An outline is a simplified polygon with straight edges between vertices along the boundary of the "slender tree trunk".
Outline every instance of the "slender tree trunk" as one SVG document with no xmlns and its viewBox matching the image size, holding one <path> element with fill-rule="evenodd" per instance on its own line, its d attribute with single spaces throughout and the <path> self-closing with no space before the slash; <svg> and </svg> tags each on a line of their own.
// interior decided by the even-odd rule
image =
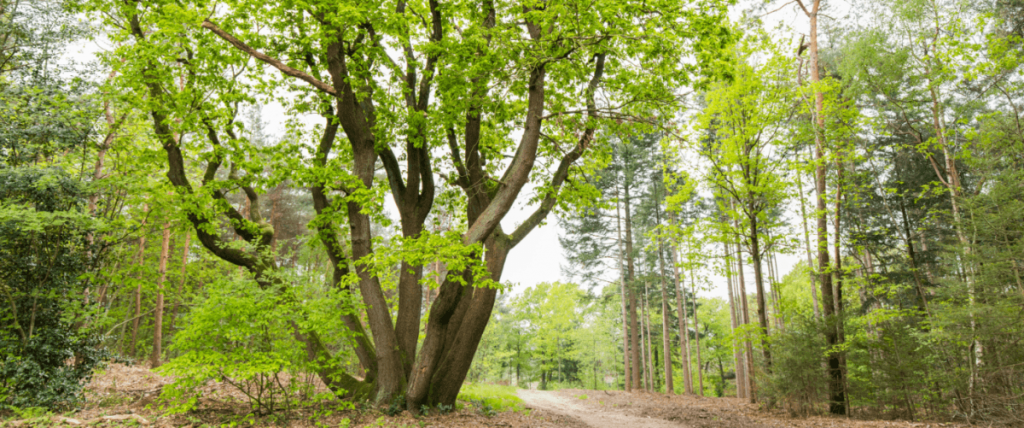
<svg viewBox="0 0 1024 428">
<path fill-rule="evenodd" d="M 821 281 L 820 287 L 822 292 L 823 315 L 831 325 L 826 331 L 826 343 L 831 348 L 838 344 L 838 331 L 836 327 L 837 311 L 835 306 L 829 264 L 826 191 L 826 165 L 824 159 L 824 146 L 823 135 L 825 126 L 824 111 L 824 97 L 822 91 L 815 89 L 815 141 L 816 145 L 815 156 L 816 165 L 815 172 L 815 179 L 817 203 L 818 271 Z M 838 353 L 829 353 L 828 362 L 830 377 L 829 392 L 830 400 L 829 411 L 833 414 L 845 414 L 845 395 L 843 391 L 844 377 L 841 369 Z M 813 0 L 811 10 L 806 11 L 810 21 L 810 33 L 811 81 L 816 84 L 821 81 L 819 61 L 818 24 L 818 16 L 821 0 Z"/>
<path fill-rule="evenodd" d="M 833 219 L 834 225 L 834 255 L 836 268 L 835 273 L 835 290 L 834 297 L 837 314 L 836 325 L 838 340 L 841 346 L 845 341 L 843 297 L 843 272 L 841 252 L 841 229 L 843 185 L 843 167 L 841 161 L 837 161 L 836 165 L 837 171 L 837 177 L 835 201 L 835 210 Z M 847 391 L 847 376 L 846 355 L 844 351 L 840 356 L 840 369 L 843 375 L 844 407 L 845 413 L 849 416 L 850 409 L 849 402 L 849 395 Z"/>
<path fill-rule="evenodd" d="M 700 329 L 698 317 L 698 309 L 696 304 L 697 300 L 697 293 L 696 284 L 694 276 L 694 270 L 691 265 L 690 271 L 692 292 L 695 304 L 693 314 L 695 330 L 695 341 L 697 357 L 698 379 L 699 395 L 704 397 L 703 376 L 703 369 L 700 342 Z"/>
<path fill-rule="evenodd" d="M 626 286 L 627 273 L 624 260 L 627 256 L 623 251 L 623 247 L 622 224 L 620 215 L 618 197 L 616 200 L 616 220 L 618 236 L 617 247 L 618 245 L 619 258 L 621 299 L 622 319 L 622 341 L 624 365 L 624 390 L 628 392 L 632 390 L 632 383 L 630 365 L 630 357 L 629 334 L 627 308 L 627 284 Z"/>
<path fill-rule="evenodd" d="M 902 223 L 908 257 L 908 261 L 915 281 L 916 290 L 919 298 L 918 307 L 922 314 L 931 315 L 928 307 L 928 303 L 920 275 L 920 270 L 916 262 L 916 255 L 913 242 L 908 218 L 902 198 L 899 198 L 900 209 L 902 218 Z"/>
<path fill-rule="evenodd" d="M 643 390 L 649 392 L 650 388 L 649 376 L 650 372 L 649 367 L 649 361 L 648 332 L 646 328 L 646 306 L 644 297 L 642 294 L 639 299 L 641 305 L 639 314 L 640 318 L 640 329 L 641 365 L 642 369 L 641 376 L 641 384 Z"/>
<path fill-rule="evenodd" d="M 180 303 L 183 301 L 184 286 L 187 280 L 187 266 L 191 240 L 191 230 L 185 236 L 183 247 L 182 257 L 181 278 L 178 286 L 172 311 L 171 320 L 172 328 L 176 325 L 177 315 L 178 317 Z"/>
<path fill-rule="evenodd" d="M 112 113 L 110 105 L 110 101 L 104 101 L 104 114 L 108 129 L 107 135 L 97 149 L 97 156 L 92 175 L 92 182 L 95 186 L 103 176 L 103 170 L 105 163 L 105 158 L 108 151 L 116 137 L 118 125 Z M 87 238 L 88 248 L 86 251 L 87 257 L 92 269 L 98 268 L 94 264 L 94 260 L 93 247 L 95 243 L 95 239 L 94 232 L 89 231 L 86 237 Z M 88 197 L 88 211 L 90 216 L 95 216 L 97 211 L 98 203 L 100 192 L 95 191 Z M 91 291 L 88 286 L 83 292 L 83 302 L 87 307 L 90 303 L 90 297 Z M 105 286 L 101 293 L 105 295 Z M 109 77 L 114 78 L 113 71 Z M 102 296 L 98 301 L 102 302 Z"/>
<path fill-rule="evenodd" d="M 733 286 L 734 288 L 733 280 L 731 255 L 729 249 L 730 245 L 726 242 L 723 246 L 724 257 L 728 290 L 728 299 L 730 311 L 730 326 L 734 336 L 737 325 L 737 318 L 736 303 L 734 297 Z M 743 379 L 738 343 L 734 339 L 732 343 L 736 381 L 737 398 L 744 398 Z"/>
<path fill-rule="evenodd" d="M 741 341 L 737 345 L 739 360 L 737 369 L 738 373 L 742 375 L 742 384 L 739 388 L 742 392 L 744 399 L 750 399 L 750 377 L 747 365 L 747 356 L 745 343 Z M 740 270 L 739 265 L 739 258 L 742 254 L 738 252 L 733 252 L 735 260 L 735 265 L 737 274 L 734 279 L 733 289 L 737 326 L 742 325 L 744 320 L 741 310 L 741 298 L 739 275 Z M 739 250 L 732 248 L 732 242 L 726 244 L 732 250 Z"/>
<path fill-rule="evenodd" d="M 749 239 L 754 272 L 758 307 L 758 315 L 762 338 L 761 340 L 762 350 L 766 372 L 771 373 L 772 364 L 770 346 L 767 338 L 770 333 L 767 318 L 767 312 L 763 282 L 762 263 L 762 256 L 760 246 L 758 223 L 757 216 L 750 216 L 748 220 L 750 224 L 750 234 Z"/>
<path fill-rule="evenodd" d="M 668 291 L 665 279 L 666 274 L 665 269 L 664 246 L 659 243 L 659 256 L 661 289 L 662 303 L 661 301 L 662 317 L 662 334 L 663 352 L 664 374 L 666 393 L 670 395 L 674 395 L 674 382 L 672 370 L 671 351 L 669 326 Z"/>
<path fill-rule="evenodd" d="M 773 250 L 771 258 L 771 262 L 774 266 L 774 273 L 776 277 L 773 287 L 775 293 L 776 305 L 778 309 L 778 328 L 780 332 L 785 332 L 785 318 L 782 306 L 781 307 L 782 295 L 782 290 L 781 286 L 783 278 L 782 279 L 778 263 L 778 254 Z"/>
<path fill-rule="evenodd" d="M 633 289 L 634 274 L 633 247 L 632 237 L 630 196 L 629 193 L 630 189 L 627 185 L 625 188 L 624 207 L 625 216 L 627 275 L 627 281 L 629 292 L 630 341 L 632 356 L 631 360 L 639 363 L 633 364 L 632 382 L 635 387 L 639 387 L 641 383 L 641 378 L 640 373 L 642 366 L 640 352 L 641 346 L 637 324 L 637 300 L 635 291 Z"/>
<path fill-rule="evenodd" d="M 768 268 L 769 284 L 769 295 L 771 299 L 772 318 L 773 318 L 776 329 L 781 330 L 781 312 L 779 299 L 778 286 L 779 283 L 777 273 L 774 268 L 772 251 L 768 250 L 766 253 L 766 263 Z"/>
<path fill-rule="evenodd" d="M 138 331 L 141 317 L 142 293 L 142 279 L 138 277 L 138 283 L 134 294 L 135 300 L 135 311 L 132 323 L 131 339 L 129 345 L 129 355 L 134 358 L 137 354 L 136 344 Z M 140 227 L 142 234 L 139 239 L 139 250 L 137 258 L 137 263 L 141 271 L 144 261 L 144 255 L 146 239 L 145 230 L 145 217 L 149 211 L 148 206 L 143 204 L 143 218 Z"/>
<path fill-rule="evenodd" d="M 159 277 L 157 283 L 157 297 L 154 315 L 154 327 L 153 348 L 151 358 L 151 367 L 155 368 L 161 365 L 163 331 L 164 293 L 164 283 L 166 279 L 167 265 L 169 254 L 169 246 L 171 235 L 170 224 L 164 224 L 161 248 L 158 270 Z"/>
<path fill-rule="evenodd" d="M 743 255 L 741 244 L 737 241 L 736 246 L 737 254 L 738 272 L 740 301 L 742 305 L 741 316 L 742 314 L 742 324 L 746 325 L 750 324 L 747 294 L 745 287 L 745 276 L 743 263 L 742 259 Z M 746 388 L 747 396 L 751 403 L 756 403 L 756 392 L 757 392 L 753 359 L 753 348 L 751 340 L 745 340 L 745 351 L 746 361 L 745 376 L 747 383 Z"/>
<path fill-rule="evenodd" d="M 815 267 L 812 256 L 810 244 L 809 231 L 807 222 L 806 201 L 802 184 L 802 172 L 798 170 L 796 175 L 798 187 L 798 193 L 800 197 L 801 217 L 804 234 L 804 240 L 806 252 L 807 264 L 810 275 L 810 279 L 812 300 L 814 317 L 820 320 L 820 306 L 818 300 L 818 291 L 816 287 L 816 280 Z"/>
<path fill-rule="evenodd" d="M 974 268 L 968 258 L 972 252 L 972 245 L 963 230 L 961 212 L 959 205 L 959 200 L 962 195 L 962 185 L 959 173 L 946 140 L 942 110 L 940 106 L 938 94 L 932 79 L 929 75 L 928 81 L 931 100 L 933 128 L 945 160 L 946 177 L 943 181 L 939 171 L 935 169 L 938 177 L 948 188 L 952 211 L 954 228 L 963 252 L 960 265 L 968 288 L 970 325 L 973 337 L 971 346 L 972 360 L 970 365 L 969 394 L 973 405 L 976 385 L 979 381 L 978 368 L 982 365 L 983 347 L 976 334 L 977 324 L 975 316 L 976 292 L 973 277 Z M 941 33 L 938 16 L 938 10 L 935 10 L 935 32 L 932 50 L 936 49 L 935 45 Z M 932 64 L 927 64 L 928 74 L 932 73 L 934 69 Z"/>
<path fill-rule="evenodd" d="M 647 356 L 647 383 L 649 392 L 654 390 L 655 370 L 653 355 L 654 349 L 652 346 L 651 333 L 651 320 L 649 306 L 649 293 L 647 280 L 644 283 L 644 311 L 645 329 Z"/>
<path fill-rule="evenodd" d="M 677 252 L 678 248 L 672 252 L 675 283 L 677 294 L 678 323 L 681 354 L 681 366 L 683 371 L 684 389 L 686 394 L 693 394 L 692 378 L 691 371 L 691 361 L 689 349 L 689 337 L 687 325 L 687 305 L 685 292 L 682 286 Z"/>
</svg>

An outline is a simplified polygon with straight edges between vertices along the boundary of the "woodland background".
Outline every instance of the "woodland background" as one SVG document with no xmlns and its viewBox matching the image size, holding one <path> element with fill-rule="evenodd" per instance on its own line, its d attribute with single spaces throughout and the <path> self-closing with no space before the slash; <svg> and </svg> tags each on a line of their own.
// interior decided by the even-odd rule
<svg viewBox="0 0 1024 428">
<path fill-rule="evenodd" d="M 857 1 L 841 7 L 822 0 L 761 3 L 628 1 L 412 2 L 81 2 L 0 0 L 0 411 L 81 407 L 83 382 L 108 361 L 143 363 L 177 380 L 162 393 L 169 412 L 192 412 L 199 403 L 195 387 L 215 378 L 244 392 L 257 415 L 316 400 L 368 401 L 397 410 L 450 409 L 466 380 L 539 388 L 620 389 L 737 397 L 795 413 L 1019 423 L 1024 412 L 1024 77 L 1024 3 L 1018 0 Z M 501 278 L 506 257 L 534 228 L 558 221 L 566 263 L 561 277 L 515 292 Z M 764 17 L 787 13 L 812 23 L 810 35 L 764 25 Z M 516 200 L 536 211 L 519 225 L 501 223 Z M 802 260 L 790 272 L 780 272 L 778 258 L 795 255 Z M 284 105 L 287 117 L 267 117 L 260 106 Z"/>
</svg>

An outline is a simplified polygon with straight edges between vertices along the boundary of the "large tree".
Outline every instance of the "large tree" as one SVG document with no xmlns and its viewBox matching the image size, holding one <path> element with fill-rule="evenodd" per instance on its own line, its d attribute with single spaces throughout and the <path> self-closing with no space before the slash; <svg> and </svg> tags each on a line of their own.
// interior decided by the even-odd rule
<svg viewBox="0 0 1024 428">
<path fill-rule="evenodd" d="M 368 374 L 363 382 L 344 373 L 314 331 L 295 325 L 296 333 L 310 344 L 310 357 L 324 361 L 318 373 L 332 389 L 372 395 L 379 402 L 404 393 L 408 407 L 454 402 L 489 317 L 506 256 L 574 188 L 565 185 L 575 163 L 593 148 L 595 129 L 604 121 L 611 127 L 670 114 L 678 104 L 677 92 L 711 64 L 729 38 L 720 1 L 609 3 L 595 4 L 571 1 L 446 4 L 439 2 L 255 2 L 251 1 L 127 3 L 97 0 L 87 7 L 103 12 L 118 48 L 108 56 L 140 107 L 151 113 L 153 132 L 165 151 L 168 174 L 204 247 L 214 254 L 251 272 L 262 286 L 289 293 L 268 250 L 275 228 L 259 214 L 260 193 L 275 183 L 261 174 L 265 162 L 289 163 L 310 188 L 318 215 L 313 223 L 335 266 L 334 285 L 362 296 L 370 334 L 355 315 L 345 317 L 348 328 L 358 333 L 354 348 Z M 282 148 L 258 150 L 236 132 L 238 103 L 256 102 L 259 94 L 276 97 L 291 111 L 322 115 L 324 125 L 316 130 L 316 146 L 308 156 Z M 439 190 L 460 193 L 467 226 L 455 239 L 425 232 L 423 225 Z M 422 303 L 420 283 L 423 264 L 441 246 L 453 248 L 449 269 L 429 310 L 425 338 L 417 349 Z M 385 192 L 397 205 L 403 239 L 393 249 L 374 247 L 370 225 L 380 221 Z M 500 223 L 531 178 L 538 186 L 536 212 L 508 233 Z M 397 318 L 391 316 L 378 271 L 393 259 L 400 263 Z M 231 191 L 244 192 L 251 207 L 245 215 L 226 198 Z M 227 222 L 243 243 L 230 243 L 214 227 Z M 206 171 L 193 177 L 189 166 L 198 159 Z M 374 178 L 378 160 L 387 174 L 383 183 Z"/>
</svg>

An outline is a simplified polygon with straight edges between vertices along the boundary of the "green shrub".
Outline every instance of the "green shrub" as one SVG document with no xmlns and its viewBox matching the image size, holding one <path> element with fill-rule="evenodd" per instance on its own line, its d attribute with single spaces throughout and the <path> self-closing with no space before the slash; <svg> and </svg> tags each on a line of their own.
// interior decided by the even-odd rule
<svg viewBox="0 0 1024 428">
<path fill-rule="evenodd" d="M 768 403 L 778 403 L 794 414 L 807 414 L 818 413 L 826 397 L 827 381 L 827 374 L 824 368 L 825 352 L 824 323 L 815 319 L 803 317 L 795 317 L 787 326 L 785 331 L 772 336 L 772 372 L 762 386 L 760 393 Z"/>
<path fill-rule="evenodd" d="M 317 312 L 329 310 L 332 305 L 321 302 L 308 302 L 303 305 L 292 303 L 295 299 L 283 299 L 276 291 L 260 289 L 255 282 L 246 278 L 225 278 L 207 286 L 209 297 L 190 313 L 184 329 L 177 334 L 171 348 L 180 355 L 159 369 L 162 374 L 173 376 L 177 379 L 165 389 L 162 396 L 172 414 L 194 410 L 202 394 L 201 387 L 211 380 L 226 383 L 242 392 L 247 398 L 254 414 L 267 415 L 292 406 L 302 399 L 332 399 L 334 394 L 313 395 L 315 365 L 308 360 L 305 344 L 296 339 L 295 326 L 302 328 L 303 320 L 317 320 L 317 329 L 345 331 L 341 325 L 329 325 L 333 321 Z M 327 293 L 319 300 L 332 300 L 336 295 Z M 334 322 L 341 323 L 335 311 Z"/>
<path fill-rule="evenodd" d="M 83 385 L 107 356 L 105 351 L 97 349 L 98 337 L 78 327 L 83 284 L 81 277 L 90 267 L 88 234 L 95 229 L 95 223 L 84 211 L 86 192 L 82 185 L 62 170 L 55 168 L 0 168 L 0 298 L 4 301 L 0 308 L 0 408 L 41 408 L 63 410 L 75 407 L 81 402 Z"/>
<path fill-rule="evenodd" d="M 458 396 L 459 400 L 470 402 L 475 404 L 479 407 L 487 406 L 489 410 L 494 412 L 515 411 L 523 411 L 522 400 L 517 396 L 515 387 L 489 384 L 478 384 L 466 383 L 462 387 Z"/>
</svg>

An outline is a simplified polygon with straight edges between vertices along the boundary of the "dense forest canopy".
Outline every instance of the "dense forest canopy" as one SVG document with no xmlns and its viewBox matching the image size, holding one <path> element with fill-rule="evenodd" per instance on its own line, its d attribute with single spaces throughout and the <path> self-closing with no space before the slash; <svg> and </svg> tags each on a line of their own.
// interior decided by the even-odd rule
<svg viewBox="0 0 1024 428">
<path fill-rule="evenodd" d="M 1017 0 L 962 0 L 736 2 L 711 0 L 263 1 L 0 0 L 0 412 L 26 408 L 72 409 L 83 404 L 83 384 L 108 361 L 144 364 L 174 379 L 160 398 L 170 412 L 196 411 L 201 387 L 213 378 L 245 392 L 256 415 L 272 414 L 294 395 L 407 409 L 451 408 L 467 380 L 543 389 L 574 387 L 737 397 L 802 414 L 822 413 L 1020 423 L 1024 408 L 1024 128 L 1024 4 Z M 529 285 L 503 281 L 508 257 L 534 230 L 547 224 L 558 228 L 563 276 Z M 511 221 L 513 206 L 529 210 L 521 221 Z"/>
</svg>

